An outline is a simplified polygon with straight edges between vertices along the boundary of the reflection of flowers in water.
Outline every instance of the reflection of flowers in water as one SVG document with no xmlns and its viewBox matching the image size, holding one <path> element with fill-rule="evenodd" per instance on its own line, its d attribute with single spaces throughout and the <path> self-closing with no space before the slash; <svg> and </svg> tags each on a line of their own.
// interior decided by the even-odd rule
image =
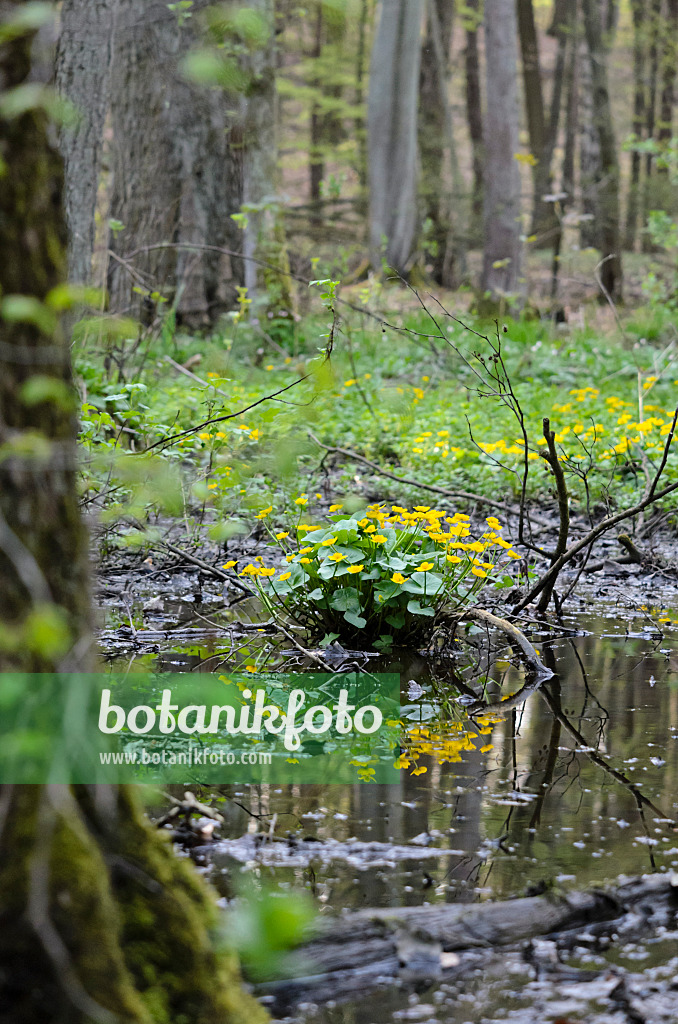
<svg viewBox="0 0 678 1024">
<path fill-rule="evenodd" d="M 420 759 L 425 756 L 431 758 L 435 764 L 456 763 L 462 761 L 464 752 L 471 751 L 488 752 L 493 749 L 493 744 L 481 738 L 492 733 L 494 724 L 503 720 L 499 717 L 487 714 L 473 720 L 466 718 L 459 720 L 437 721 L 426 724 L 409 725 L 404 722 L 405 730 L 402 740 L 402 750 L 396 762 L 396 767 L 400 769 L 411 769 L 411 774 L 416 775 L 424 774 L 427 770 L 426 766 L 419 763 Z"/>
</svg>

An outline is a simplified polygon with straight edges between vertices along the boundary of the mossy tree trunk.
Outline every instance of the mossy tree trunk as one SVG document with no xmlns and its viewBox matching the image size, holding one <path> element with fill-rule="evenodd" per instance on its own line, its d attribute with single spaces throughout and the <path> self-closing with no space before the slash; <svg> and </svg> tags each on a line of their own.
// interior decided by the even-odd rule
<svg viewBox="0 0 678 1024">
<path fill-rule="evenodd" d="M 152 1024 L 255 1024 L 266 1015 L 242 989 L 234 957 L 218 952 L 214 937 L 215 911 L 207 892 L 188 864 L 176 859 L 169 844 L 145 824 L 131 787 L 12 786 L 0 784 L 0 1019 L 17 1024 L 48 1021 L 52 1024 Z M 0 670 L 63 671 L 92 667 L 87 579 L 87 539 L 79 515 L 76 485 L 76 436 L 69 349 L 50 316 L 49 296 L 66 278 L 61 158 L 49 142 L 45 114 L 39 108 L 0 123 L 0 156 L 3 173 L 0 197 L 0 292 L 3 302 L 0 323 L 0 545 Z M 0 45 L 0 95 L 24 84 L 30 69 L 30 38 L 23 36 Z M 10 18 L 22 4 L 2 2 L 0 19 Z"/>
</svg>

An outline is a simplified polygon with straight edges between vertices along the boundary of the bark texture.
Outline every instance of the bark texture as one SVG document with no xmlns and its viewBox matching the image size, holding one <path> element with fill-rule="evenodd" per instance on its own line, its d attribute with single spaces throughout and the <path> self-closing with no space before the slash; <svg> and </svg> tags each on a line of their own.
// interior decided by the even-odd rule
<svg viewBox="0 0 678 1024">
<path fill-rule="evenodd" d="M 598 198 L 600 233 L 600 248 L 602 259 L 600 278 L 604 292 L 603 301 L 607 298 L 617 301 L 622 299 L 622 271 L 620 225 L 619 180 L 619 165 L 607 74 L 607 52 L 602 35 L 600 4 L 595 0 L 583 0 L 584 25 L 590 64 L 593 108 L 593 120 L 600 151 L 600 179 L 598 183 Z"/>
<path fill-rule="evenodd" d="M 197 41 L 195 24 L 207 0 L 195 0 L 192 19 L 181 25 L 162 0 L 120 0 L 111 82 L 111 108 L 113 135 L 113 188 L 111 216 L 125 227 L 111 238 L 111 250 L 123 259 L 147 246 L 159 243 L 214 245 L 237 251 L 240 247 L 239 232 L 231 217 L 242 203 L 241 131 L 226 114 L 229 103 L 223 92 L 188 83 L 182 75 L 181 61 Z M 158 290 L 174 302 L 179 319 L 194 328 L 208 325 L 219 313 L 233 305 L 237 287 L 242 284 L 242 269 L 230 256 L 183 248 L 160 249 L 133 256 L 130 267 L 112 259 L 109 274 L 111 305 L 115 311 L 138 314 L 143 298 L 132 289 Z"/>
<path fill-rule="evenodd" d="M 61 25 L 56 60 L 56 85 L 58 92 L 75 107 L 77 122 L 61 131 L 60 147 L 64 163 L 65 181 L 64 199 L 69 235 L 68 260 L 69 281 L 80 284 L 89 284 L 91 280 L 95 225 L 95 212 L 100 173 L 105 120 L 108 109 L 110 70 L 115 34 L 118 0 L 64 0 L 61 11 Z"/>
<path fill-rule="evenodd" d="M 517 81 L 518 58 L 516 12 L 513 0 L 485 0 L 485 35 L 487 78 L 487 110 L 485 120 L 484 241 L 482 281 L 480 286 L 493 302 L 515 294 L 519 289 L 521 245 L 520 204 L 520 174 L 515 155 L 519 149 L 519 111 Z"/>
<path fill-rule="evenodd" d="M 216 912 L 204 887 L 186 863 L 176 860 L 168 843 L 144 823 L 130 787 L 2 786 L 0 790 L 0 1018 L 13 1024 L 121 1024 L 261 1024 L 266 1014 L 242 991 L 236 962 L 216 950 L 211 932 Z M 45 112 L 38 108 L 0 122 L 0 154 L 3 170 L 0 206 L 0 291 L 4 299 L 0 333 L 0 566 L 0 670 L 49 671 L 91 668 L 86 536 L 79 516 L 75 458 L 76 425 L 71 384 L 70 349 L 51 313 L 50 292 L 66 280 L 66 228 L 62 202 L 62 162 L 49 142 Z M 30 69 L 30 39 L 25 35 L 0 45 L 0 95 L 24 84 Z M 22 4 L 1 0 L 0 20 L 11 17 Z M 51 611 L 51 628 L 46 628 L 45 609 Z M 36 629 L 36 616 L 42 614 L 42 629 Z"/>
<path fill-rule="evenodd" d="M 375 266 L 380 267 L 382 252 L 388 264 L 400 273 L 407 273 L 414 245 L 417 220 L 417 109 L 421 43 L 422 0 L 384 0 L 372 50 L 368 103 L 368 144 L 370 207 L 370 243 Z"/>
<path fill-rule="evenodd" d="M 244 232 L 243 249 L 246 258 L 244 280 L 250 298 L 254 300 L 255 310 L 271 319 L 286 320 L 291 314 L 292 302 L 284 228 L 277 194 L 277 114 L 275 26 L 273 0 L 251 0 L 249 7 L 257 12 L 268 30 L 266 42 L 246 57 L 244 63 L 249 81 L 242 112 L 243 136 L 243 203 L 247 216 L 247 225 Z"/>
<path fill-rule="evenodd" d="M 5 168 L 0 194 L 0 296 L 22 296 L 35 305 L 38 315 L 0 320 L 0 443 L 4 450 L 0 470 L 0 672 L 18 666 L 31 671 L 48 671 L 70 652 L 76 665 L 83 652 L 88 628 L 87 543 L 78 512 L 75 439 L 77 428 L 69 349 L 49 309 L 42 304 L 65 277 L 66 228 L 61 205 L 63 174 L 59 154 L 47 143 L 47 124 L 40 110 L 30 110 L 17 117 L 0 121 L 0 157 Z M 0 48 L 0 91 L 4 92 L 25 83 L 30 69 L 30 41 L 24 37 Z M 36 617 L 46 616 L 56 631 L 52 647 L 42 649 L 36 630 Z M 6 2 L 0 8 L 0 17 L 21 5 Z"/>
<path fill-rule="evenodd" d="M 532 169 L 534 195 L 531 234 L 537 235 L 536 245 L 541 246 L 552 246 L 558 227 L 552 205 L 544 202 L 543 196 L 552 192 L 551 175 L 551 161 L 552 151 L 549 145 L 549 129 L 545 107 L 538 40 L 532 0 L 517 0 L 517 13 L 522 62 L 524 98 L 531 154 L 536 161 Z M 554 87 L 558 81 L 556 77 Z"/>
<path fill-rule="evenodd" d="M 472 147 L 473 183 L 471 206 L 471 221 L 469 227 L 469 239 L 471 245 L 479 244 L 482 237 L 482 225 L 484 162 L 483 127 L 480 66 L 478 40 L 479 0 L 469 0 L 467 7 L 466 43 L 464 59 L 467 124 Z"/>
<path fill-rule="evenodd" d="M 421 193 L 424 204 L 424 214 L 429 226 L 427 245 L 433 280 L 442 286 L 450 288 L 456 286 L 464 253 L 464 240 L 462 236 L 462 213 L 466 204 L 465 190 L 458 163 L 452 116 L 448 96 L 449 56 L 453 21 L 453 0 L 428 0 L 425 39 L 422 50 L 420 80 L 419 143 L 421 167 Z"/>
</svg>

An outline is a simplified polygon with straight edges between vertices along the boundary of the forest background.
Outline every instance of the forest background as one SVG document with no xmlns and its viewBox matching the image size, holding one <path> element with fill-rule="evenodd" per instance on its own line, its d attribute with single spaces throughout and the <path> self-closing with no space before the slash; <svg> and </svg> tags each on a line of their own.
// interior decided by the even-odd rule
<svg viewBox="0 0 678 1024">
<path fill-rule="evenodd" d="M 294 529 L 343 506 L 349 513 L 390 499 L 419 504 L 433 492 L 448 504 L 514 518 L 517 569 L 491 582 L 516 596 L 518 611 L 535 596 L 527 557 L 551 564 L 590 557 L 596 526 L 638 509 L 634 522 L 647 538 L 643 511 L 674 486 L 677 143 L 674 135 L 678 6 L 673 0 L 486 0 L 484 7 L 431 0 L 211 5 L 202 0 L 64 0 L 61 4 L 1 1 L 0 666 L 37 671 L 93 666 L 87 546 L 78 510 L 89 519 L 99 559 L 154 572 L 148 558 L 176 557 L 202 569 L 234 603 Z M 25 1020 L 57 1005 L 64 1020 L 255 1020 L 259 1012 L 241 991 L 232 954 L 216 951 L 206 893 L 147 828 L 128 788 L 3 787 L 0 793 L 3 998 L 21 1001 Z M 396 615 L 429 618 L 427 585 L 394 567 L 389 583 L 415 594 Z M 551 551 L 533 541 L 527 507 L 554 498 L 560 513 L 544 524 L 559 536 Z M 271 659 L 265 643 L 236 646 L 232 661 L 255 673 Z M 264 567 L 301 591 L 307 580 L 300 547 L 286 565 Z M 360 632 L 365 608 L 343 597 L 332 612 Z M 482 581 L 495 569 L 470 555 L 446 557 Z M 123 603 L 113 614 L 136 634 L 144 615 Z M 583 539 L 565 552 L 571 512 Z M 345 574 L 359 576 L 369 534 Z M 554 576 L 542 576 L 541 601 L 552 598 Z M 671 522 L 670 503 L 652 521 Z"/>
</svg>

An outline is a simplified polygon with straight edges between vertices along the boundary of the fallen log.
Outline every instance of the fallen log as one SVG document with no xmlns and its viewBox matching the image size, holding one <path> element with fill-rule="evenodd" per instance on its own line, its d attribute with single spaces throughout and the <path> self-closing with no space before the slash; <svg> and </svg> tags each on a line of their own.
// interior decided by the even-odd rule
<svg viewBox="0 0 678 1024">
<path fill-rule="evenodd" d="M 660 874 L 626 881 L 612 890 L 529 897 L 499 902 L 468 904 L 435 904 L 416 907 L 366 909 L 320 919 L 305 945 L 296 954 L 296 977 L 266 983 L 257 987 L 257 994 L 264 998 L 275 1015 L 284 1015 L 299 1002 L 311 999 L 316 1003 L 354 998 L 380 984 L 418 985 L 456 976 L 483 962 L 483 956 L 493 956 L 497 950 L 526 946 L 546 935 L 553 939 L 555 949 L 569 950 L 579 941 L 585 945 L 605 933 L 613 936 L 619 931 L 628 942 L 630 929 L 656 928 L 671 921 L 678 907 L 678 875 Z"/>
</svg>

